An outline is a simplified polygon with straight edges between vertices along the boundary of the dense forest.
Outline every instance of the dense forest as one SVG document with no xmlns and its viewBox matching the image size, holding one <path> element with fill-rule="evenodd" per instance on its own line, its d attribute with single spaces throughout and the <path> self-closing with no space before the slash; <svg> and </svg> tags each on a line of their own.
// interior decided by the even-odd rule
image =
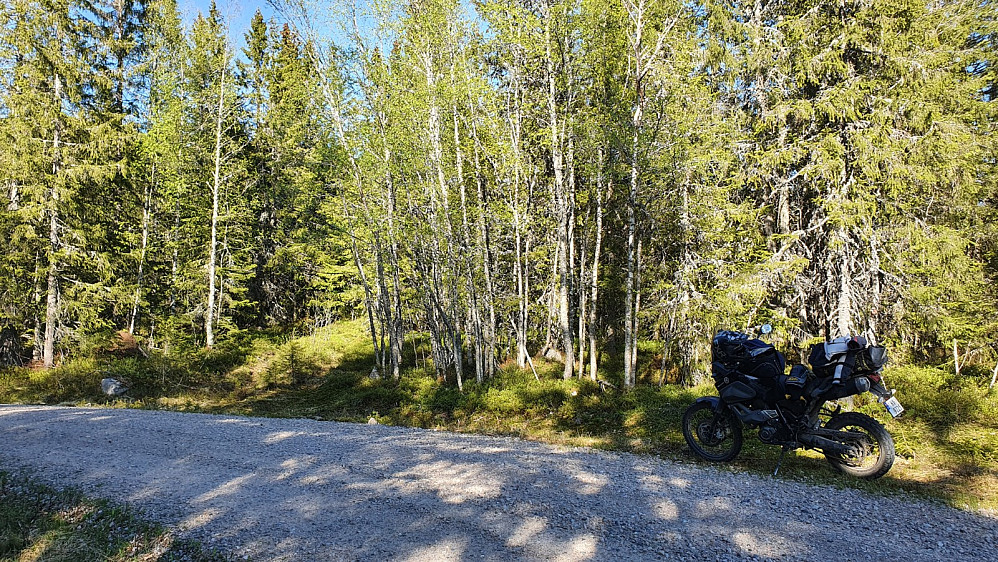
<svg viewBox="0 0 998 562">
<path fill-rule="evenodd" d="M 604 0 L 372 0 L 364 5 L 275 2 L 280 21 L 256 16 L 244 37 L 233 37 L 215 6 L 185 26 L 175 0 L 11 0 L 0 8 L 0 254 L 0 354 L 5 364 L 53 365 L 124 330 L 155 351 L 209 347 L 241 331 L 270 328 L 310 330 L 347 317 L 365 317 L 380 374 L 399 377 L 404 344 L 416 336 L 428 341 L 436 374 L 456 382 L 488 379 L 507 360 L 527 369 L 539 355 L 564 362 L 564 377 L 592 376 L 609 361 L 634 385 L 639 343 L 654 346 L 688 383 L 703 375 L 712 331 L 769 322 L 785 348 L 853 332 L 890 344 L 895 355 L 913 361 L 993 361 L 998 355 L 995 279 L 998 266 L 998 11 L 991 0 L 718 1 Z"/>
</svg>

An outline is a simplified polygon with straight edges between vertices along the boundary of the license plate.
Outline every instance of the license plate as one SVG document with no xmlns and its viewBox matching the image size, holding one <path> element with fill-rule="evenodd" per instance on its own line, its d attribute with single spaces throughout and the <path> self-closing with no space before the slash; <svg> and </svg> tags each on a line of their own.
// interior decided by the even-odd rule
<svg viewBox="0 0 998 562">
<path fill-rule="evenodd" d="M 892 397 L 884 402 L 884 405 L 888 412 L 895 418 L 899 416 L 904 412 L 904 408 L 897 399 L 898 398 L 892 396 Z"/>
</svg>

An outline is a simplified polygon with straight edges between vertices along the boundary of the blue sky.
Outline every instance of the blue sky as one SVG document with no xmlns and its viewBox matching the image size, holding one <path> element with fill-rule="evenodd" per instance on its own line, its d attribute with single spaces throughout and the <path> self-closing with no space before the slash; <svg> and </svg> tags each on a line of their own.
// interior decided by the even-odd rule
<svg viewBox="0 0 998 562">
<path fill-rule="evenodd" d="M 229 26 L 229 38 L 230 44 L 238 54 L 245 45 L 245 35 L 249 28 L 251 19 L 258 9 L 268 23 L 273 19 L 279 25 L 286 20 L 273 8 L 267 0 L 216 0 L 216 4 L 221 14 Z M 198 13 L 207 13 L 212 0 L 178 0 L 178 6 L 185 25 L 190 26 Z M 319 26 L 328 28 L 320 31 L 320 36 L 326 39 L 343 40 L 342 34 L 337 31 L 337 26 L 329 24 L 330 13 L 319 17 Z M 364 25 L 363 17 L 360 25 Z M 323 31 L 329 34 L 324 36 Z"/>
<path fill-rule="evenodd" d="M 259 9 L 264 17 L 268 21 L 273 17 L 280 19 L 266 0 L 215 0 L 219 10 L 229 25 L 231 43 L 238 48 L 242 46 L 245 33 L 248 29 L 253 14 Z M 189 25 L 199 12 L 207 13 L 211 0 L 179 0 L 178 4 L 185 24 Z"/>
</svg>

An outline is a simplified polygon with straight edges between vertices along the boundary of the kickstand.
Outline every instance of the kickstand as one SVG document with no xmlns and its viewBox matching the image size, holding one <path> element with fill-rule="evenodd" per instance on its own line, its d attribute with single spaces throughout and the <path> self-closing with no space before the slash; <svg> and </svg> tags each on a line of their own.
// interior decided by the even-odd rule
<svg viewBox="0 0 998 562">
<path fill-rule="evenodd" d="M 783 460 L 786 453 L 790 448 L 789 446 L 784 446 L 781 451 L 778 461 L 773 473 L 774 478 L 777 475 L 780 468 Z"/>
</svg>

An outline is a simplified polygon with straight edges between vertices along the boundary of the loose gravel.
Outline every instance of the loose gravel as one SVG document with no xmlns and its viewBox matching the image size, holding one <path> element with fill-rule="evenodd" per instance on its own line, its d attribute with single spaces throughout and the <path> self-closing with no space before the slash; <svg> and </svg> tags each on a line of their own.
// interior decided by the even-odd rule
<svg viewBox="0 0 998 562">
<path fill-rule="evenodd" d="M 934 504 L 667 461 L 652 457 L 552 446 L 519 440 L 394 427 L 287 419 L 266 419 L 150 411 L 0 405 L 0 469 L 28 470 L 53 485 L 74 485 L 90 494 L 131 504 L 178 533 L 243 560 L 327 560 L 655 560 L 998 560 L 998 519 Z"/>
</svg>

